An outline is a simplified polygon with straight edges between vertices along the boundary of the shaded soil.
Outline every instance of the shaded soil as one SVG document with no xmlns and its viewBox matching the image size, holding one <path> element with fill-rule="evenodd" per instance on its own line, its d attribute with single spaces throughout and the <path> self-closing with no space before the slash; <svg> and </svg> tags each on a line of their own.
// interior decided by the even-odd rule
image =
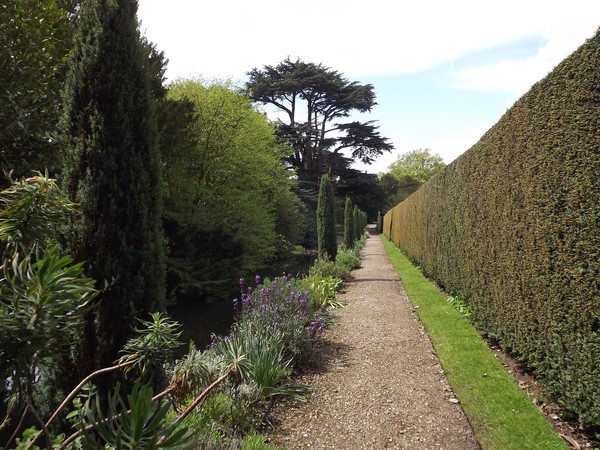
<svg viewBox="0 0 600 450">
<path fill-rule="evenodd" d="M 490 347 L 506 369 L 515 379 L 521 389 L 525 391 L 539 411 L 544 414 L 557 432 L 567 443 L 573 449 L 593 449 L 600 448 L 600 440 L 596 439 L 591 432 L 585 430 L 575 421 L 569 420 L 564 417 L 564 412 L 559 407 L 548 400 L 548 395 L 529 371 L 517 360 L 507 355 L 494 345 L 490 345 Z"/>
</svg>

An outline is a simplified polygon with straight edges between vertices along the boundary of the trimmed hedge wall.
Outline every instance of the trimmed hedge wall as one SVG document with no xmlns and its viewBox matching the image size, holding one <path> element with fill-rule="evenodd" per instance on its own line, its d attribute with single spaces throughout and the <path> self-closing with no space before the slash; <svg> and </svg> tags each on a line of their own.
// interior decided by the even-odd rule
<svg viewBox="0 0 600 450">
<path fill-rule="evenodd" d="M 435 176 L 418 191 L 388 212 L 384 218 L 384 233 L 429 276 L 449 292 L 465 299 L 472 308 L 474 321 L 482 332 L 498 340 L 504 349 L 516 354 L 534 371 L 559 404 L 578 417 L 585 427 L 600 427 L 600 52 L 600 31 L 519 100 L 473 147 Z"/>
</svg>

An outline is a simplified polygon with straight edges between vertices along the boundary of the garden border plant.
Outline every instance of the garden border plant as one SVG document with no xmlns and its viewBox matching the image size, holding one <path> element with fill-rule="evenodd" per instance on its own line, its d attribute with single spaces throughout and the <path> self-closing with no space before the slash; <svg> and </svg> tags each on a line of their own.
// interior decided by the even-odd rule
<svg viewBox="0 0 600 450">
<path fill-rule="evenodd" d="M 454 391 L 470 421 L 482 448 L 503 450 L 508 449 L 567 449 L 568 447 L 513 379 L 467 319 L 447 301 L 440 291 L 416 269 L 395 245 L 381 234 L 381 239 L 389 259 L 400 277 L 407 293 L 429 335 L 437 355 Z"/>
<path fill-rule="evenodd" d="M 276 398 L 287 395 L 301 400 L 309 388 L 292 381 L 292 368 L 296 362 L 309 354 L 313 337 L 324 328 L 327 308 L 341 306 L 335 299 L 336 292 L 353 267 L 364 243 L 364 235 L 352 249 L 342 248 L 340 261 L 317 260 L 308 277 L 296 280 L 289 275 L 263 281 L 256 276 L 254 288 L 242 281 L 242 295 L 238 303 L 238 320 L 227 337 L 215 337 L 210 348 L 199 352 L 191 343 L 187 356 L 172 362 L 172 350 L 179 345 L 180 325 L 163 314 L 154 313 L 149 321 L 140 320 L 142 326 L 126 344 L 116 364 L 91 373 L 76 387 L 44 422 L 31 400 L 36 384 L 29 376 L 42 357 L 51 358 L 57 347 L 45 345 L 48 339 L 30 339 L 34 348 L 19 359 L 3 351 L 2 375 L 13 377 L 13 386 L 24 386 L 21 412 L 34 415 L 41 429 L 27 428 L 19 438 L 20 422 L 6 446 L 15 441 L 18 449 L 31 449 L 43 438 L 49 448 L 103 448 L 109 446 L 145 449 L 206 447 L 239 444 L 244 448 L 270 448 L 257 433 L 265 422 Z M 22 291 L 38 273 L 66 275 L 51 278 L 67 283 L 66 290 L 49 283 L 35 299 L 49 326 L 36 328 L 38 335 L 49 327 L 53 330 L 75 325 L 73 321 L 94 296 L 93 280 L 82 278 L 81 264 L 67 267 L 72 261 L 64 256 L 50 271 L 45 269 L 49 255 L 59 259 L 56 246 L 44 253 L 32 252 L 38 242 L 46 242 L 52 234 L 54 223 L 74 206 L 65 200 L 54 181 L 40 175 L 17 182 L 1 196 L 0 226 L 6 246 L 3 252 L 2 302 L 0 302 L 1 337 L 5 342 L 18 336 L 31 334 L 26 325 L 34 308 L 17 299 L 26 298 Z M 119 373 L 131 379 L 131 391 L 118 384 L 107 399 L 107 407 L 103 406 L 91 381 L 108 373 Z M 31 266 L 20 263 L 18 248 L 31 255 Z M 60 434 L 56 424 L 59 414 L 66 431 L 71 435 Z M 44 213 L 32 216 L 34 209 Z M 18 318 L 12 311 L 20 308 Z M 63 302 L 45 301 L 46 297 Z M 26 225 L 34 228 L 26 233 Z M 64 324 L 57 328 L 55 322 Z"/>
</svg>

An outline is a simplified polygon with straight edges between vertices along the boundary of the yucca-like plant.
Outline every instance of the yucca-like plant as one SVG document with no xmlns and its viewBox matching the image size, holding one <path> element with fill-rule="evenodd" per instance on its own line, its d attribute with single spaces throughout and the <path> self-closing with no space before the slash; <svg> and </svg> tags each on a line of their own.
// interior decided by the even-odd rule
<svg viewBox="0 0 600 450">
<path fill-rule="evenodd" d="M 39 367 L 64 350 L 72 340 L 84 314 L 89 310 L 96 293 L 93 280 L 84 277 L 82 264 L 74 264 L 70 257 L 61 255 L 58 247 L 54 242 L 58 228 L 74 210 L 74 204 L 66 200 L 54 180 L 40 174 L 29 178 L 13 181 L 11 186 L 0 193 L 0 254 L 1 258 L 0 269 L 0 389 L 6 389 L 8 400 L 7 415 L 1 426 L 8 426 L 16 414 L 38 416 L 33 401 L 33 385 Z M 9 442 L 14 439 L 14 433 Z"/>
<path fill-rule="evenodd" d="M 242 327 L 233 335 L 225 338 L 220 338 L 214 349 L 219 353 L 244 354 L 243 362 L 238 365 L 238 383 L 254 383 L 263 398 L 270 399 L 276 396 L 289 396 L 300 398 L 305 391 L 305 387 L 291 382 L 291 367 L 293 360 L 285 356 L 283 335 L 278 331 L 267 332 L 262 328 L 253 327 L 251 323 L 242 323 Z"/>
<path fill-rule="evenodd" d="M 213 351 L 198 351 L 192 341 L 190 342 L 188 353 L 181 359 L 176 361 L 172 372 L 171 381 L 171 385 L 175 387 L 171 395 L 175 409 L 180 409 L 192 398 L 199 394 L 206 386 L 210 384 L 220 376 L 226 363 L 223 358 L 217 357 Z"/>
<path fill-rule="evenodd" d="M 135 336 L 129 339 L 121 351 L 123 355 L 117 362 L 122 365 L 127 365 L 123 372 L 127 374 L 132 370 L 137 369 L 143 380 L 151 380 L 158 384 L 164 376 L 165 364 L 172 359 L 174 350 L 181 345 L 178 339 L 181 335 L 180 324 L 162 313 L 156 312 L 151 314 L 151 321 L 139 320 L 143 327 L 135 329 Z"/>
<path fill-rule="evenodd" d="M 0 277 L 0 376 L 4 379 L 10 376 L 13 393 L 30 395 L 32 388 L 31 375 L 36 365 L 53 356 L 69 344 L 80 324 L 79 320 L 89 309 L 96 294 L 93 281 L 82 276 L 83 270 L 81 264 L 74 264 L 70 257 L 60 256 L 57 247 L 51 247 L 43 251 L 38 251 L 24 258 L 14 256 L 9 267 L 5 267 Z"/>
<path fill-rule="evenodd" d="M 125 402 L 120 394 L 118 386 L 108 400 L 108 409 L 104 411 L 97 396 L 93 407 L 87 408 L 86 413 L 87 422 L 95 425 L 93 430 L 84 430 L 81 441 L 84 449 L 103 449 L 110 448 L 127 450 L 175 449 L 190 449 L 194 447 L 192 433 L 185 428 L 179 428 L 171 431 L 167 429 L 167 415 L 172 406 L 167 402 L 154 401 L 152 387 L 136 383 Z"/>
</svg>

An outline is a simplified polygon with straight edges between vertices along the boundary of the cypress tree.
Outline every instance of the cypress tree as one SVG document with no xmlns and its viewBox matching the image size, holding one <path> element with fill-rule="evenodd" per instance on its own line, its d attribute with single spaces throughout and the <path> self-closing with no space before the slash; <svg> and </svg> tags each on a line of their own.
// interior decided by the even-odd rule
<svg viewBox="0 0 600 450">
<path fill-rule="evenodd" d="M 159 150 L 147 50 L 143 46 L 138 28 L 136 0 L 89 0 L 82 2 L 65 90 L 65 107 L 61 123 L 65 143 L 64 160 L 64 183 L 70 199 L 80 204 L 82 213 L 69 238 L 69 250 L 76 260 L 87 262 L 87 275 L 97 280 L 97 287 L 102 290 L 98 304 L 88 318 L 76 367 L 85 373 L 95 368 L 110 365 L 131 333 L 135 317 L 147 318 L 148 312 L 165 309 L 165 254 L 161 221 L 162 206 Z"/>
<path fill-rule="evenodd" d="M 353 205 L 350 196 L 346 198 L 344 213 L 344 242 L 347 248 L 353 248 L 355 241 L 355 229 L 354 222 Z"/>
<path fill-rule="evenodd" d="M 361 212 L 357 205 L 354 205 L 353 213 L 354 227 L 354 232 L 355 240 L 359 240 L 362 236 L 362 232 L 363 228 L 361 226 Z"/>
<path fill-rule="evenodd" d="M 321 179 L 318 199 L 317 212 L 317 223 L 318 253 L 319 257 L 328 257 L 330 260 L 335 261 L 337 250 L 337 245 L 335 223 L 335 204 L 334 189 L 328 174 L 324 174 Z"/>
</svg>

